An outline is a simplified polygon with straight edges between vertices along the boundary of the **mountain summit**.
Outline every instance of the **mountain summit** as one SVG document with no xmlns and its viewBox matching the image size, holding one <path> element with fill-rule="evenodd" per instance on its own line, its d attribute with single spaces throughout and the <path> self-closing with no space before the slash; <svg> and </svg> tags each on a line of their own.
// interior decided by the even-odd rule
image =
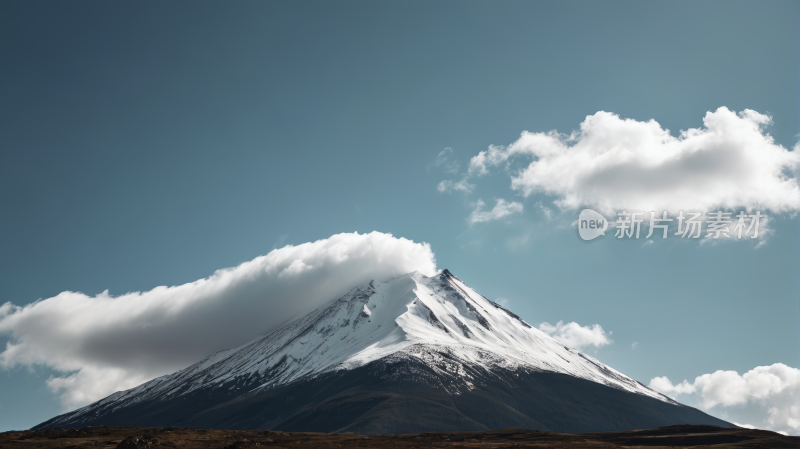
<svg viewBox="0 0 800 449">
<path fill-rule="evenodd" d="M 344 296 L 271 333 L 239 347 L 217 353 L 181 371 L 158 378 L 130 390 L 118 392 L 81 409 L 51 419 L 33 428 L 80 427 L 91 425 L 178 426 L 242 429 L 371 433 L 415 433 L 429 431 L 482 430 L 511 427 L 568 432 L 623 430 L 681 424 L 732 425 L 668 398 L 583 353 L 562 344 L 530 325 L 507 309 L 475 292 L 445 269 L 433 278 L 413 272 L 384 283 L 371 283 L 354 288 Z"/>
</svg>

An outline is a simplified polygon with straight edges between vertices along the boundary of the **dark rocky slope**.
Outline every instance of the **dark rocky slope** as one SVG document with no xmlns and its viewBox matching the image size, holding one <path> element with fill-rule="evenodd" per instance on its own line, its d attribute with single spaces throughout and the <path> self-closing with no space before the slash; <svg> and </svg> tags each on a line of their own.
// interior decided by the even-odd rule
<svg viewBox="0 0 800 449">
<path fill-rule="evenodd" d="M 502 372 L 471 373 L 481 381 L 471 390 L 450 394 L 447 387 L 458 379 L 442 378 L 426 364 L 410 358 L 386 358 L 356 369 L 331 373 L 276 388 L 254 390 L 243 395 L 225 394 L 226 388 L 196 392 L 169 400 L 145 402 L 105 413 L 95 419 L 60 422 L 56 427 L 80 427 L 92 425 L 133 426 L 179 426 L 209 428 L 329 432 L 351 432 L 363 434 L 392 434 L 465 430 L 478 431 L 509 427 L 571 433 L 639 429 L 678 424 L 732 425 L 688 406 L 673 404 L 559 373 L 518 370 Z M 37 425 L 33 430 L 51 428 L 57 419 Z"/>
</svg>

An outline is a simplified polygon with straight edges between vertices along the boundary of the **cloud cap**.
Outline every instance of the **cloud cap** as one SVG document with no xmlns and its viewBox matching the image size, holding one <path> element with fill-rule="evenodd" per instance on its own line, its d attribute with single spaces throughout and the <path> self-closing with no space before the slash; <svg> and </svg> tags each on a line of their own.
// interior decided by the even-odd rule
<svg viewBox="0 0 800 449">
<path fill-rule="evenodd" d="M 104 292 L 93 297 L 80 293 L 67 291 L 22 307 L 7 303 L 0 307 L 0 332 L 12 338 L 0 356 L 0 365 L 7 367 L 41 364 L 71 374 L 49 379 L 48 384 L 53 390 L 61 391 L 64 406 L 71 408 L 99 399 L 115 391 L 132 387 L 153 378 L 187 366 L 216 351 L 237 346 L 266 333 L 342 295 L 354 286 L 373 280 L 384 281 L 412 271 L 434 276 L 436 269 L 435 257 L 429 245 L 378 232 L 368 234 L 344 233 L 313 242 L 278 249 L 233 268 L 222 269 L 207 278 L 174 287 L 161 286 L 145 292 L 134 292 L 114 297 Z"/>
</svg>

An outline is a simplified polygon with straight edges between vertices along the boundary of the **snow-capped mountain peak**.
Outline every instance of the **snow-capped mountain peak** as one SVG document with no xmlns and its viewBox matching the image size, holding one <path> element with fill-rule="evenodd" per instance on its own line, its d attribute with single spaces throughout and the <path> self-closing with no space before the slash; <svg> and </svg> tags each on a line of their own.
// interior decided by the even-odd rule
<svg viewBox="0 0 800 449">
<path fill-rule="evenodd" d="M 453 380 L 444 387 L 453 393 L 470 390 L 476 381 L 470 373 L 491 373 L 495 368 L 560 373 L 676 404 L 673 400 L 650 389 L 589 356 L 562 344 L 524 321 L 509 310 L 477 293 L 446 269 L 431 278 L 415 271 L 383 283 L 373 281 L 354 288 L 344 296 L 288 324 L 276 331 L 236 348 L 219 352 L 181 371 L 155 379 L 131 390 L 116 393 L 87 407 L 62 416 L 58 420 L 73 421 L 81 416 L 94 416 L 135 403 L 172 399 L 205 390 L 224 389 L 241 393 L 278 387 L 326 373 L 355 369 L 377 360 L 392 357 L 418 360 Z"/>
</svg>

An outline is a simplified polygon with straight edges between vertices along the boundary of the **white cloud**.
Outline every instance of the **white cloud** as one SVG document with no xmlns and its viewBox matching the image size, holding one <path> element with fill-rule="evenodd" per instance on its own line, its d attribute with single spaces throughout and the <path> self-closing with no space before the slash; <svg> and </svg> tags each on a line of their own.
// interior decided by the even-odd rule
<svg viewBox="0 0 800 449">
<path fill-rule="evenodd" d="M 565 324 L 560 320 L 555 326 L 545 322 L 538 326 L 540 330 L 546 333 L 565 345 L 580 349 L 583 349 L 592 346 L 599 348 L 613 342 L 609 337 L 610 333 L 606 334 L 601 325 L 597 324 L 589 326 L 580 326 L 577 322 L 572 322 Z"/>
<path fill-rule="evenodd" d="M 454 174 L 458 174 L 460 167 L 458 161 L 449 159 L 454 151 L 449 146 L 439 153 L 435 161 L 428 166 L 428 170 L 433 167 L 441 167 L 447 173 Z M 459 191 L 467 193 L 471 193 L 476 186 L 468 182 L 468 175 L 463 175 L 461 180 L 442 180 L 437 186 L 438 193 L 449 193 L 455 191 Z"/>
<path fill-rule="evenodd" d="M 673 397 L 681 394 L 694 396 L 700 407 L 707 410 L 720 407 L 731 413 L 737 412 L 751 417 L 760 416 L 762 422 L 758 427 L 796 435 L 800 434 L 800 370 L 780 363 L 757 367 L 740 376 L 736 371 L 719 371 L 698 376 L 692 384 L 686 380 L 674 386 L 667 377 L 656 377 L 650 381 L 650 388 Z"/>
<path fill-rule="evenodd" d="M 495 166 L 506 162 L 513 153 L 502 146 L 490 145 L 488 151 L 482 151 L 471 159 L 468 169 L 468 175 L 473 176 L 481 176 L 489 173 L 487 166 Z M 526 130 L 523 134 L 524 136 L 527 132 Z"/>
<path fill-rule="evenodd" d="M 675 385 L 665 376 L 661 377 L 652 378 L 648 387 L 672 397 L 681 394 L 691 394 L 695 392 L 696 388 L 685 380 L 679 384 Z"/>
<path fill-rule="evenodd" d="M 543 205 L 542 202 L 536 202 L 535 205 L 546 219 L 546 220 L 550 221 L 553 217 L 553 213 L 551 209 Z"/>
<path fill-rule="evenodd" d="M 575 209 L 582 206 L 592 206 L 607 212 L 624 209 L 677 211 L 687 209 L 711 210 L 726 209 L 770 210 L 780 212 L 800 210 L 800 187 L 797 182 L 800 165 L 800 143 L 791 152 L 776 143 L 764 128 L 771 123 L 770 117 L 748 109 L 737 114 L 724 107 L 705 115 L 703 128 L 684 130 L 676 138 L 654 120 L 641 122 L 602 111 L 586 118 L 578 130 L 567 136 L 553 131 L 545 133 L 523 132 L 520 138 L 508 147 L 492 146 L 471 159 L 468 176 L 475 177 L 487 174 L 491 167 L 504 165 L 511 175 L 511 188 L 527 196 L 539 192 L 555 196 L 557 205 L 563 209 Z M 512 164 L 519 157 L 534 158 L 518 171 L 511 170 Z"/>
<path fill-rule="evenodd" d="M 431 167 L 441 167 L 446 173 L 457 174 L 460 168 L 458 161 L 449 159 L 454 151 L 449 146 L 439 153 L 435 161 L 428 166 L 429 171 Z M 452 180 L 443 180 L 436 186 L 439 193 L 449 193 L 455 191 L 461 191 L 467 193 L 471 193 L 475 186 L 474 184 L 470 184 L 466 176 L 463 176 L 461 180 L 456 181 Z"/>
<path fill-rule="evenodd" d="M 373 279 L 383 281 L 416 270 L 429 275 L 436 274 L 435 257 L 429 245 L 377 232 L 366 234 L 338 234 L 326 239 L 278 249 L 233 268 L 219 270 L 210 277 L 179 286 L 155 288 L 145 292 L 134 292 L 114 297 L 104 292 L 93 297 L 80 293 L 67 291 L 22 307 L 7 303 L 0 306 L 0 333 L 10 336 L 10 341 L 0 356 L 0 367 L 45 365 L 65 374 L 48 380 L 49 387 L 60 394 L 65 407 L 73 408 L 101 398 L 115 391 L 132 387 L 152 378 L 183 368 L 216 351 L 237 346 L 268 332 L 342 295 L 353 286 Z"/>
<path fill-rule="evenodd" d="M 501 219 L 516 213 L 521 213 L 523 210 L 523 205 L 518 202 L 508 202 L 502 199 L 498 199 L 495 206 L 489 211 L 484 211 L 482 210 L 485 204 L 480 198 L 475 205 L 475 208 L 469 218 L 470 223 L 486 222 Z"/>
<path fill-rule="evenodd" d="M 440 182 L 437 186 L 437 190 L 441 193 L 446 193 L 454 191 L 462 191 L 466 193 L 470 193 L 475 187 L 475 185 L 468 182 L 466 178 L 464 178 L 458 181 L 448 180 L 444 180 Z"/>
<path fill-rule="evenodd" d="M 438 154 L 436 160 L 429 166 L 429 170 L 432 167 L 440 167 L 447 173 L 455 174 L 459 172 L 460 165 L 458 161 L 449 159 L 453 152 L 453 148 L 447 147 Z"/>
</svg>

